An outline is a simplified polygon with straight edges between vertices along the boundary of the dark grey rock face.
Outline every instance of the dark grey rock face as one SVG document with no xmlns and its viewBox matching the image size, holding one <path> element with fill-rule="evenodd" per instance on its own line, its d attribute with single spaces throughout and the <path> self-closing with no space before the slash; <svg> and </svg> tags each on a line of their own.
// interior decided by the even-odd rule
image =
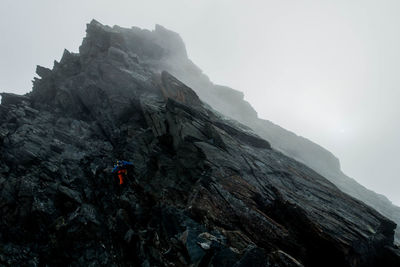
<svg viewBox="0 0 400 267">
<path fill-rule="evenodd" d="M 153 32 L 136 29 L 110 28 L 93 21 L 88 27 L 79 55 L 65 51 L 62 60 L 51 70 L 38 67 L 40 78 L 35 80 L 32 92 L 25 96 L 3 95 L 0 113 L 0 264 L 8 266 L 92 266 L 96 265 L 117 266 L 400 266 L 399 249 L 393 245 L 395 224 L 371 208 L 340 191 L 329 181 L 301 163 L 271 148 L 270 143 L 239 122 L 228 119 L 212 109 L 189 87 L 167 72 L 159 72 L 156 68 L 172 54 L 186 58 L 181 46 L 177 51 L 174 42 L 181 42 L 179 37 L 160 27 Z M 119 186 L 110 172 L 115 159 L 125 159 L 134 162 L 134 168 L 129 168 L 125 186 Z"/>
<path fill-rule="evenodd" d="M 344 192 L 364 202 L 400 225 L 400 208 L 392 204 L 387 198 L 372 191 L 359 184 L 353 179 L 347 176 L 341 171 L 339 161 L 333 154 L 322 147 L 275 124 L 267 120 L 259 119 L 256 112 L 246 100 L 245 102 L 243 93 L 228 87 L 213 84 L 205 74 L 191 61 L 186 57 L 186 50 L 181 39 L 173 32 L 164 29 L 163 36 L 170 35 L 168 46 L 170 53 L 164 52 L 162 57 L 157 60 L 149 60 L 143 59 L 154 71 L 159 72 L 163 70 L 167 70 L 194 90 L 200 97 L 204 101 L 217 111 L 242 123 L 253 129 L 258 135 L 270 142 L 273 148 L 303 163 L 328 179 Z M 153 42 L 161 45 L 159 32 L 157 29 L 151 33 Z M 396 240 L 400 245 L 400 227 L 396 234 Z M 266 104 L 274 99 L 266 99 Z"/>
</svg>

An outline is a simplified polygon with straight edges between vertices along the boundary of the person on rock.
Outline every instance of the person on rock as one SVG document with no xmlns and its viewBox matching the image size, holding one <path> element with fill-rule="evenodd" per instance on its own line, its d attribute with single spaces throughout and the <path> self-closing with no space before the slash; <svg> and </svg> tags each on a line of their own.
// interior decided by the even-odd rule
<svg viewBox="0 0 400 267">
<path fill-rule="evenodd" d="M 133 163 L 131 162 L 121 160 L 117 160 L 117 161 L 113 168 L 112 173 L 117 174 L 117 175 L 119 179 L 119 185 L 123 185 L 124 183 L 124 179 L 128 173 L 128 170 L 127 170 L 129 166 L 133 166 Z"/>
</svg>

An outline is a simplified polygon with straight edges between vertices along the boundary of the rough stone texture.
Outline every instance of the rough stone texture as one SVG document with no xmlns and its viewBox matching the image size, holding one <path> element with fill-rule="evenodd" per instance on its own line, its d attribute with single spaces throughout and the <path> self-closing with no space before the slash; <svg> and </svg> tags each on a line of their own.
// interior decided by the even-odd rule
<svg viewBox="0 0 400 267">
<path fill-rule="evenodd" d="M 353 179 L 344 174 L 341 170 L 339 161 L 331 152 L 303 137 L 297 135 L 267 120 L 259 119 L 256 112 L 246 100 L 245 102 L 243 93 L 228 87 L 214 84 L 210 80 L 187 56 L 186 50 L 182 39 L 175 33 L 159 26 L 154 31 L 150 32 L 135 28 L 133 33 L 139 36 L 148 36 L 140 40 L 146 40 L 146 46 L 160 46 L 164 48 L 164 51 L 160 57 L 156 59 L 150 59 L 146 56 L 142 55 L 142 61 L 149 66 L 156 72 L 161 72 L 165 69 L 189 86 L 208 104 L 217 111 L 242 123 L 253 129 L 258 135 L 270 142 L 273 148 L 305 164 L 328 179 L 344 192 L 360 200 L 369 205 L 400 225 L 400 207 L 395 206 L 384 196 L 376 193 L 359 184 Z M 400 229 L 399 227 L 396 236 L 396 240 L 400 245 Z M 266 98 L 264 103 L 275 100 Z M 164 37 L 167 41 L 163 42 Z M 165 42 L 169 45 L 164 46 Z"/>
<path fill-rule="evenodd" d="M 183 42 L 180 47 L 173 44 L 181 39 L 160 26 L 153 32 L 137 29 L 110 28 L 94 21 L 89 24 L 79 55 L 65 51 L 61 61 L 51 70 L 38 67 L 39 78 L 34 81 L 33 91 L 25 96 L 10 96 L 0 107 L 0 264 L 8 266 L 289 266 L 399 266 L 400 251 L 393 243 L 395 224 L 368 206 L 338 190 L 336 186 L 305 165 L 271 148 L 270 144 L 244 125 L 225 117 L 200 100 L 196 93 L 169 73 L 156 71 L 155 65 L 173 54 L 186 59 Z M 119 187 L 110 171 L 116 158 L 134 161 L 134 168 L 129 169 L 126 187 Z"/>
</svg>

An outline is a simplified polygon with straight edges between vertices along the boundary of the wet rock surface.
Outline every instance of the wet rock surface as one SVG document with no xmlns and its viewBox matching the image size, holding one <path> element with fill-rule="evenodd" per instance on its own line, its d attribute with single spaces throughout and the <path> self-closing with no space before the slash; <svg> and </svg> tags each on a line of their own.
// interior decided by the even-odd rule
<svg viewBox="0 0 400 267">
<path fill-rule="evenodd" d="M 273 149 L 270 144 L 244 125 L 226 118 L 202 101 L 193 90 L 167 72 L 156 72 L 154 63 L 173 53 L 178 57 L 186 57 L 186 53 L 171 44 L 181 39 L 158 25 L 157 34 L 137 29 L 110 28 L 94 21 L 88 25 L 87 34 L 78 54 L 65 51 L 61 61 L 51 70 L 38 66 L 39 79 L 34 80 L 33 91 L 25 96 L 3 94 L 0 115 L 0 265 L 11 266 L 320 266 L 399 266 L 399 249 L 393 245 L 395 224 L 371 208 L 340 191 L 337 187 L 313 170 Z M 125 186 L 119 186 L 110 170 L 117 158 L 134 162 L 134 168 L 128 169 Z"/>
<path fill-rule="evenodd" d="M 149 65 L 153 70 L 158 71 L 166 70 L 193 89 L 200 97 L 204 101 L 217 111 L 244 124 L 252 129 L 260 136 L 269 141 L 272 147 L 288 156 L 297 160 L 303 163 L 332 182 L 342 191 L 364 202 L 395 222 L 400 226 L 400 207 L 394 205 L 384 196 L 376 193 L 366 188 L 350 177 L 349 177 L 341 171 L 339 160 L 329 151 L 317 144 L 305 138 L 287 130 L 277 125 L 270 121 L 258 118 L 257 113 L 254 109 L 248 102 L 244 100 L 244 94 L 234 89 L 228 87 L 215 84 L 188 58 L 183 42 L 177 34 L 159 26 L 155 31 L 151 32 L 153 42 L 161 45 L 160 36 L 169 36 L 168 40 L 168 44 L 165 49 L 169 52 L 164 52 L 164 56 L 156 60 L 147 60 L 142 57 L 142 61 Z M 396 241 L 400 246 L 400 227 L 398 227 L 396 233 Z M 271 98 L 267 94 L 264 101 L 266 105 L 275 100 Z M 362 177 L 356 177 L 358 180 Z"/>
</svg>

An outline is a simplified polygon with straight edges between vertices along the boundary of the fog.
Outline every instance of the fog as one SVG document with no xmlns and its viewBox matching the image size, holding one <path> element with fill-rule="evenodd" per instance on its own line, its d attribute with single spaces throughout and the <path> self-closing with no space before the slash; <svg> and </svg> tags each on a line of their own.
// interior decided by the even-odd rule
<svg viewBox="0 0 400 267">
<path fill-rule="evenodd" d="M 107 1 L 103 0 L 69 1 L 39 0 L 32 1 L 0 0 L 0 90 L 22 94 L 31 90 L 31 83 L 36 65 L 53 67 L 53 60 L 59 60 L 64 48 L 76 52 L 84 36 L 86 24 L 94 18 L 104 24 L 128 27 L 135 26 L 151 29 L 157 23 L 179 33 L 185 41 L 189 56 L 213 81 L 243 91 L 246 98 L 255 108 L 260 116 L 319 144 L 331 151 L 340 159 L 343 171 L 367 187 L 385 195 L 395 203 L 400 206 L 399 179 L 400 126 L 399 122 L 400 76 L 400 32 L 399 1 L 336 0 L 332 1 L 297 1 L 291 0 L 265 1 L 202 0 L 198 1 L 177 0 L 161 1 Z"/>
</svg>

